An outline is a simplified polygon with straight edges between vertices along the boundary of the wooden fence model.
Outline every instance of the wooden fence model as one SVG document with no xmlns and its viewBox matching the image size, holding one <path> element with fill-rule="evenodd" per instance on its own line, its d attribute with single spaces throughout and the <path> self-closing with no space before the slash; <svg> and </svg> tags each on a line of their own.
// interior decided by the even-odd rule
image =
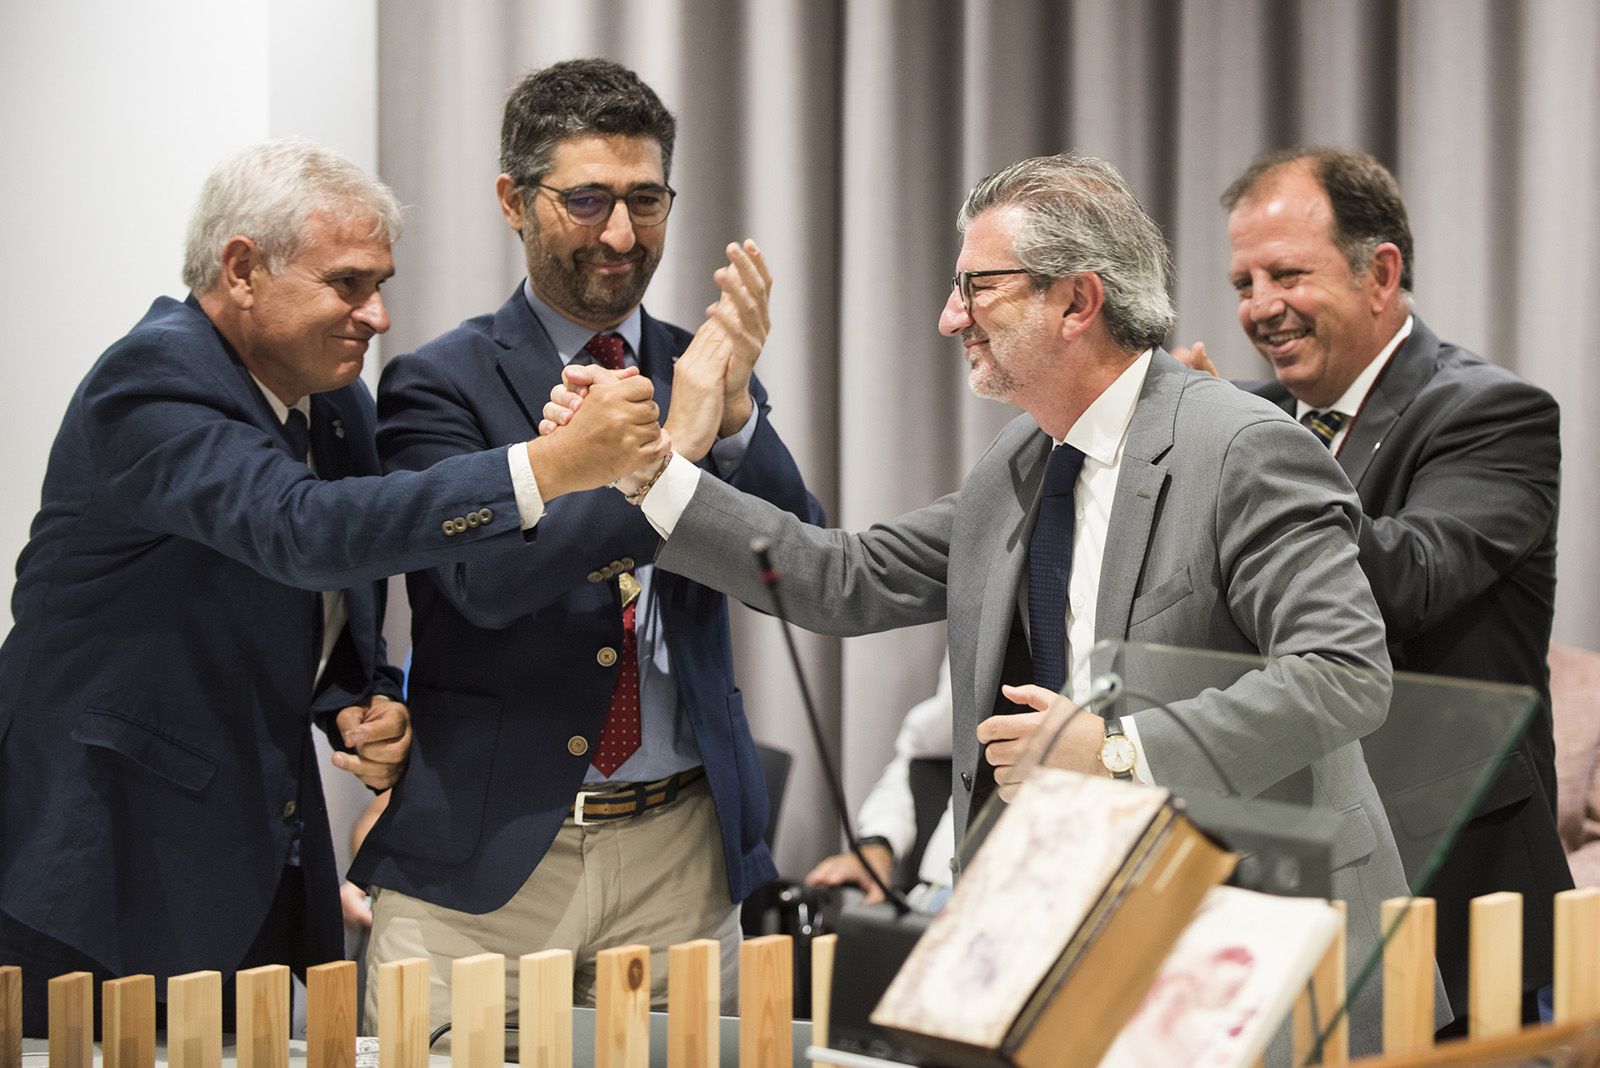
<svg viewBox="0 0 1600 1068">
<path fill-rule="evenodd" d="M 1514 894 L 1492 894 L 1474 901 L 1471 928 L 1471 984 L 1468 1039 L 1433 1046 L 1434 910 L 1430 899 L 1394 899 L 1384 905 L 1384 926 L 1399 925 L 1383 956 L 1385 1056 L 1357 1062 L 1371 1068 L 1404 1068 L 1426 1064 L 1488 1064 L 1549 1050 L 1568 1050 L 1567 1064 L 1600 1064 L 1600 889 L 1586 888 L 1557 895 L 1555 934 L 1555 1024 L 1521 1030 L 1521 898 Z M 792 942 L 775 934 L 743 942 L 740 961 L 738 1059 L 741 1068 L 792 1068 Z M 715 940 L 697 940 L 669 948 L 667 1059 L 672 1068 L 713 1068 L 721 1063 L 719 946 Z M 644 1068 L 649 1064 L 650 950 L 634 944 L 601 952 L 597 961 L 595 1068 Z M 544 1068 L 570 1068 L 572 1062 L 572 960 L 569 952 L 554 949 L 519 958 L 519 1064 Z M 505 959 L 495 953 L 453 961 L 450 1054 L 453 1068 L 496 1068 L 505 1063 Z M 419 958 L 380 965 L 377 1028 L 379 1068 L 421 1068 L 429 1063 L 428 961 Z M 289 1062 L 289 968 L 277 965 L 238 972 L 235 1057 L 239 1068 L 286 1068 Z M 356 963 L 345 961 L 309 968 L 306 1043 L 308 1068 L 355 1068 L 357 1026 Z M 221 973 L 205 970 L 169 980 L 165 1053 L 172 1068 L 218 1068 L 221 1058 Z M 102 990 L 102 1062 L 106 1068 L 153 1068 L 156 1048 L 154 980 L 142 975 L 106 981 Z M 78 971 L 49 982 L 49 1057 L 51 1068 L 91 1068 L 94 1051 L 92 976 Z M 1303 1063 L 1316 1047 L 1310 1004 L 1335 1005 L 1345 984 L 1342 934 L 1295 1005 L 1292 1029 L 1295 1063 Z M 17 967 L 0 967 L 0 1068 L 21 1068 L 21 978 Z M 813 1042 L 826 1046 L 834 937 L 826 934 L 812 942 Z M 1322 1043 L 1321 1064 L 1348 1064 L 1348 1030 L 1341 1025 Z"/>
</svg>

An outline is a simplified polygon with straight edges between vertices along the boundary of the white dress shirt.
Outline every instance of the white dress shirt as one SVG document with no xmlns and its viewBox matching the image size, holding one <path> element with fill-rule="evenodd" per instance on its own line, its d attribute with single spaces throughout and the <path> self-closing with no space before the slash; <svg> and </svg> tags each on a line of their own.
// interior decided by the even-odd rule
<svg viewBox="0 0 1600 1068">
<path fill-rule="evenodd" d="M 1385 366 L 1399 346 L 1411 334 L 1414 324 L 1414 317 L 1408 315 L 1401 327 L 1377 355 L 1333 404 L 1319 409 L 1297 399 L 1295 414 L 1297 420 L 1303 420 L 1307 413 L 1313 411 L 1337 411 L 1349 417 L 1328 446 L 1334 455 L 1338 455 L 1349 432 L 1360 412 L 1367 396 Z"/>
</svg>

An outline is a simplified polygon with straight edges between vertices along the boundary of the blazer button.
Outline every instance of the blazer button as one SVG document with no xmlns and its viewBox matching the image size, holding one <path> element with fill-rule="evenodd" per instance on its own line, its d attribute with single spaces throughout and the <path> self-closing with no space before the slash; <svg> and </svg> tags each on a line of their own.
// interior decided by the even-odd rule
<svg viewBox="0 0 1600 1068">
<path fill-rule="evenodd" d="M 454 528 L 457 533 L 463 533 L 469 528 L 464 517 L 456 517 L 452 522 Z"/>
<path fill-rule="evenodd" d="M 969 773 L 963 771 L 960 775 L 960 779 L 964 788 L 969 791 L 971 791 L 973 786 L 972 777 Z"/>
<path fill-rule="evenodd" d="M 567 748 L 570 754 L 574 756 L 582 756 L 586 754 L 589 748 L 589 742 L 582 736 L 576 735 L 569 738 L 567 744 Z"/>
<path fill-rule="evenodd" d="M 490 508 L 484 507 L 479 510 L 477 515 L 481 523 L 486 524 L 490 523 L 493 518 L 493 513 Z"/>
<path fill-rule="evenodd" d="M 609 668 L 615 664 L 617 660 L 617 653 L 615 649 L 611 647 L 603 647 L 596 653 L 596 659 L 600 666 Z"/>
<path fill-rule="evenodd" d="M 613 562 L 602 568 L 602 573 L 607 580 L 613 577 L 617 574 L 617 564 Z"/>
<path fill-rule="evenodd" d="M 290 800 L 284 804 L 282 811 L 283 818 L 288 819 L 294 817 L 299 809 L 296 800 Z"/>
<path fill-rule="evenodd" d="M 621 569 L 630 571 L 634 569 L 635 565 L 634 558 L 625 556 L 619 562 Z"/>
<path fill-rule="evenodd" d="M 465 516 L 466 524 L 469 528 L 477 528 L 480 524 L 480 520 L 476 512 L 470 512 Z"/>
<path fill-rule="evenodd" d="M 605 576 L 599 571 L 590 571 L 586 577 L 588 582 L 592 584 L 597 584 L 604 581 Z"/>
<path fill-rule="evenodd" d="M 453 536 L 456 533 L 453 521 L 448 519 L 442 522 L 442 532 L 447 537 Z"/>
</svg>

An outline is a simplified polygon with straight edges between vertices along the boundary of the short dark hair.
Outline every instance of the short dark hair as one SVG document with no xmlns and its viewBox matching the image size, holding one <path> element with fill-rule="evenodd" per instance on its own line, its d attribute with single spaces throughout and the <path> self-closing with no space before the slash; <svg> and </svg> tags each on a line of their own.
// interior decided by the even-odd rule
<svg viewBox="0 0 1600 1068">
<path fill-rule="evenodd" d="M 1409 294 L 1413 287 L 1413 240 L 1399 186 L 1392 173 L 1372 155 L 1355 150 L 1317 146 L 1278 149 L 1258 156 L 1221 196 L 1222 206 L 1229 211 L 1270 181 L 1274 171 L 1302 160 L 1310 161 L 1312 171 L 1328 196 L 1333 214 L 1333 240 L 1355 273 L 1365 271 L 1377 246 L 1387 241 L 1396 245 L 1402 255 L 1401 289 Z"/>
<path fill-rule="evenodd" d="M 664 177 L 669 176 L 676 129 L 675 120 L 652 89 L 628 68 L 602 58 L 567 60 L 525 75 L 512 90 L 505 105 L 501 134 L 500 168 L 522 189 L 532 188 L 550 169 L 558 143 L 565 138 L 587 134 L 638 136 L 655 138 L 661 149 Z"/>
</svg>

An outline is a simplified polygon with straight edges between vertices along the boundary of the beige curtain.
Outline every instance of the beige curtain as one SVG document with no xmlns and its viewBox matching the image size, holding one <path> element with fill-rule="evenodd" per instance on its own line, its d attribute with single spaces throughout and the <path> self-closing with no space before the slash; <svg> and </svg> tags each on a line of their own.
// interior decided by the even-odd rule
<svg viewBox="0 0 1600 1068">
<path fill-rule="evenodd" d="M 1164 227 L 1174 247 L 1179 343 L 1202 338 L 1229 375 L 1264 373 L 1234 320 L 1219 192 L 1258 149 L 1302 142 L 1352 143 L 1382 157 L 1401 177 L 1416 234 L 1417 308 L 1433 328 L 1552 390 L 1563 402 L 1566 459 L 1556 637 L 1570 644 L 1600 648 L 1600 545 L 1593 533 L 1600 482 L 1589 462 L 1600 444 L 1584 407 L 1600 395 L 1600 366 L 1586 349 L 1600 334 L 1600 5 L 1583 0 L 478 0 L 387 0 L 380 8 L 381 171 L 413 208 L 390 292 L 395 324 L 385 349 L 402 353 L 469 316 L 495 309 L 521 277 L 520 250 L 499 218 L 492 194 L 502 93 L 527 69 L 572 56 L 605 55 L 636 68 L 677 113 L 681 127 L 672 183 L 681 190 L 665 260 L 646 302 L 653 313 L 693 328 L 712 293 L 710 275 L 726 242 L 749 234 L 763 244 L 775 271 L 774 333 L 758 370 L 774 397 L 774 419 L 835 524 L 858 529 L 952 490 L 1010 412 L 968 395 L 959 351 L 933 329 L 959 245 L 952 222 L 963 193 L 977 178 L 1021 156 L 1072 149 L 1113 160 Z M 802 651 L 854 804 L 863 796 L 887 755 L 902 710 L 931 691 L 944 633 L 928 628 L 848 641 L 803 637 Z M 738 669 L 758 739 L 794 751 L 798 762 L 779 835 L 779 867 L 796 874 L 838 841 L 775 623 L 738 610 Z"/>
</svg>

